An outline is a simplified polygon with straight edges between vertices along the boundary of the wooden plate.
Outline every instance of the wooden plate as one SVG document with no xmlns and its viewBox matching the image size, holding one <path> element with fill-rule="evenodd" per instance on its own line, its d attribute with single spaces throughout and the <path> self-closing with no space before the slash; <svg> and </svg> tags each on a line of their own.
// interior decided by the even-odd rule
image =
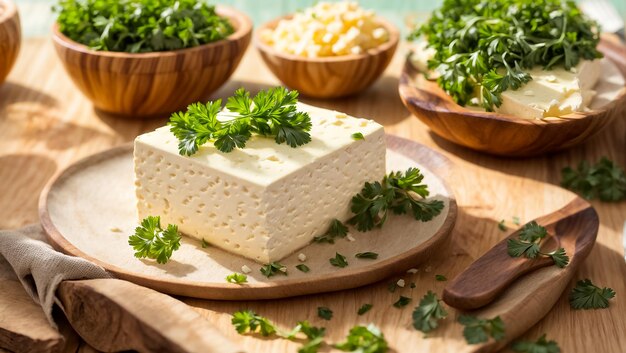
<svg viewBox="0 0 626 353">
<path fill-rule="evenodd" d="M 133 249 L 126 243 L 137 224 L 135 205 L 132 146 L 122 146 L 88 157 L 67 168 L 49 183 L 41 194 L 39 210 L 41 222 L 51 244 L 60 251 L 91 260 L 121 278 L 170 294 L 209 299 L 240 300 L 277 298 L 352 288 L 374 282 L 414 266 L 425 260 L 432 251 L 443 242 L 453 227 L 457 212 L 455 197 L 445 181 L 451 168 L 450 162 L 440 154 L 414 142 L 397 137 L 387 136 L 387 165 L 389 170 L 404 170 L 412 165 L 421 168 L 433 198 L 443 200 L 445 204 L 444 212 L 428 223 L 417 222 L 406 216 L 392 216 L 384 228 L 365 233 L 350 230 L 355 240 L 341 239 L 334 244 L 311 244 L 280 262 L 288 267 L 288 276 L 275 276 L 268 279 L 259 272 L 260 264 L 214 247 L 202 248 L 199 241 L 184 237 L 180 248 L 167 264 L 160 265 L 151 260 L 140 260 L 133 257 Z M 242 265 L 247 265 L 253 270 L 248 276 L 248 285 L 227 284 L 224 277 L 234 272 L 241 272 Z M 335 255 L 336 251 L 348 257 L 349 266 L 342 269 L 331 266 L 328 260 Z M 296 269 L 298 253 L 307 255 L 306 265 L 312 270 L 305 274 Z M 380 254 L 377 260 L 355 259 L 354 254 L 371 250 Z"/>
<path fill-rule="evenodd" d="M 622 88 L 616 99 L 599 109 L 588 112 L 568 114 L 559 118 L 549 118 L 541 120 L 519 118 L 514 116 L 468 109 L 455 103 L 450 96 L 441 89 L 436 82 L 425 79 L 423 74 L 407 60 L 400 78 L 399 91 L 402 101 L 408 109 L 438 135 L 447 140 L 473 149 L 498 155 L 511 156 L 531 156 L 571 147 L 581 143 L 607 126 L 617 117 L 622 117 L 626 109 L 626 88 Z M 609 39 L 605 36 L 601 41 L 599 48 L 620 72 L 615 72 L 626 77 L 626 47 Z"/>
</svg>

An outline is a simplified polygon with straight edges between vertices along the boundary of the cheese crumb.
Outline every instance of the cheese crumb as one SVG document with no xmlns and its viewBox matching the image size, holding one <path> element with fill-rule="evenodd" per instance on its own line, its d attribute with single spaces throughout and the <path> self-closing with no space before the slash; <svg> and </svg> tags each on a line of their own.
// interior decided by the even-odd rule
<svg viewBox="0 0 626 353">
<path fill-rule="evenodd" d="M 241 271 L 246 274 L 250 273 L 251 272 L 252 272 L 251 268 L 246 265 L 244 265 L 241 267 Z"/>
<path fill-rule="evenodd" d="M 396 283 L 397 286 L 403 288 L 405 287 L 405 280 L 403 279 L 399 279 Z"/>
<path fill-rule="evenodd" d="M 347 237 L 346 237 L 348 241 L 352 242 L 356 240 L 351 234 L 347 234 Z"/>
<path fill-rule="evenodd" d="M 548 75 L 550 76 L 546 76 L 546 80 L 549 82 L 556 82 L 557 80 L 556 76 L 552 75 Z"/>
<path fill-rule="evenodd" d="M 418 269 L 414 268 L 410 268 L 412 269 L 407 270 L 407 273 L 412 274 L 414 274 L 418 272 Z"/>
<path fill-rule="evenodd" d="M 425 272 L 431 272 L 432 268 L 433 267 L 429 266 L 425 268 Z"/>
<path fill-rule="evenodd" d="M 527 96 L 534 96 L 534 92 L 531 90 L 526 90 L 525 92 L 524 90 L 524 95 Z"/>
<path fill-rule="evenodd" d="M 279 268 L 279 272 L 280 271 L 284 273 L 288 272 L 287 271 L 287 267 L 283 267 Z"/>
<path fill-rule="evenodd" d="M 305 254 L 301 253 L 298 256 L 299 261 L 303 262 L 306 261 L 307 258 Z"/>
</svg>

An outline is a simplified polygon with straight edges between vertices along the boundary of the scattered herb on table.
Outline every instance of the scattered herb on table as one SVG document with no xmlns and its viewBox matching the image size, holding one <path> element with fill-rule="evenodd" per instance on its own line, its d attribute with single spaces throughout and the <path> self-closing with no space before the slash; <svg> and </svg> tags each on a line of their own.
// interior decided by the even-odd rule
<svg viewBox="0 0 626 353">
<path fill-rule="evenodd" d="M 329 261 L 332 266 L 343 268 L 349 265 L 345 256 L 338 253 L 337 252 L 334 258 L 330 258 Z"/>
<path fill-rule="evenodd" d="M 318 316 L 321 318 L 327 320 L 331 320 L 331 319 L 333 315 L 333 311 L 327 307 L 319 307 L 317 308 Z"/>
<path fill-rule="evenodd" d="M 240 273 L 234 272 L 236 273 L 231 274 L 226 277 L 226 281 L 230 283 L 238 284 L 242 284 L 247 283 L 247 275 Z"/>
<path fill-rule="evenodd" d="M 243 310 L 243 311 L 234 312 L 231 322 L 234 326 L 237 332 L 242 334 L 249 332 L 253 333 L 260 332 L 264 336 L 269 336 L 276 333 L 277 330 L 274 324 L 266 318 L 258 315 L 252 310 Z"/>
<path fill-rule="evenodd" d="M 548 341 L 544 333 L 536 342 L 530 341 L 522 341 L 514 342 L 511 347 L 514 352 L 523 353 L 560 353 L 560 348 L 556 341 L 552 340 Z"/>
<path fill-rule="evenodd" d="M 422 183 L 424 177 L 418 168 L 410 168 L 404 172 L 392 172 L 384 177 L 382 182 L 366 182 L 361 192 L 352 198 L 351 209 L 354 215 L 348 222 L 355 225 L 360 232 L 368 231 L 376 227 L 382 227 L 387 218 L 389 210 L 396 214 L 402 214 L 411 213 L 415 220 L 426 222 L 431 220 L 442 211 L 444 204 L 441 200 L 424 201 L 429 194 L 428 186 Z"/>
<path fill-rule="evenodd" d="M 342 351 L 347 352 L 372 353 L 385 353 L 388 349 L 388 345 L 381 331 L 377 327 L 371 324 L 366 327 L 364 326 L 356 326 L 351 329 L 347 337 L 345 342 L 334 345 L 334 347 Z"/>
<path fill-rule="evenodd" d="M 303 264 L 298 264 L 300 265 L 296 265 L 295 267 L 302 272 L 307 273 L 311 270 L 310 269 L 307 265 Z"/>
<path fill-rule="evenodd" d="M 358 315 L 362 315 L 368 312 L 374 306 L 371 304 L 365 303 L 367 304 L 363 304 L 358 310 L 357 313 Z"/>
<path fill-rule="evenodd" d="M 307 340 L 298 350 L 298 353 L 317 353 L 319 349 L 324 342 L 323 340 L 325 333 L 325 328 L 312 326 L 307 320 L 298 322 L 295 328 L 289 333 L 283 336 L 288 339 L 293 340 L 298 333 L 302 333 L 306 336 Z"/>
<path fill-rule="evenodd" d="M 504 232 L 505 231 L 508 229 L 506 225 L 504 220 L 501 220 L 498 224 L 498 226 L 499 230 Z"/>
<path fill-rule="evenodd" d="M 460 105 L 466 105 L 478 94 L 480 105 L 489 111 L 502 104 L 501 93 L 509 89 L 516 90 L 532 79 L 526 70 L 539 65 L 548 70 L 560 66 L 568 70 L 576 66 L 582 59 L 591 60 L 603 56 L 596 48 L 600 38 L 597 23 L 584 16 L 574 1 L 552 0 L 535 1 L 519 0 L 445 0 L 440 8 L 433 12 L 428 22 L 413 32 L 408 39 L 426 38 L 428 45 L 437 52 L 428 67 L 440 73 L 437 83 Z"/>
<path fill-rule="evenodd" d="M 547 230 L 534 221 L 532 221 L 524 226 L 519 232 L 518 239 L 510 238 L 507 242 L 507 248 L 508 254 L 512 257 L 519 257 L 523 256 L 527 258 L 534 259 L 541 255 L 550 257 L 554 261 L 555 265 L 561 268 L 565 267 L 569 262 L 569 258 L 566 254 L 564 249 L 560 248 L 552 252 L 546 253 L 541 251 L 540 243 L 547 235 Z"/>
<path fill-rule="evenodd" d="M 574 309 L 594 309 L 607 308 L 609 305 L 609 300 L 615 296 L 615 291 L 611 288 L 606 287 L 601 288 L 593 284 L 591 280 L 585 279 L 577 282 L 576 286 L 574 287 L 569 296 L 570 306 Z"/>
<path fill-rule="evenodd" d="M 58 14 L 57 22 L 61 32 L 71 39 L 87 46 L 94 50 L 137 53 L 168 51 L 198 46 L 224 39 L 234 31 L 229 19 L 217 15 L 214 7 L 203 1 L 186 0 L 62 0 L 53 8 Z"/>
<path fill-rule="evenodd" d="M 438 274 L 434 276 L 437 281 L 447 281 L 447 277 L 443 275 L 439 274 Z"/>
<path fill-rule="evenodd" d="M 397 283 L 397 281 L 393 281 L 388 284 L 387 289 L 389 292 L 394 293 L 396 290 L 398 286 Z"/>
<path fill-rule="evenodd" d="M 416 288 L 416 284 L 413 282 L 411 282 L 410 287 L 411 288 L 413 289 Z"/>
<path fill-rule="evenodd" d="M 364 138 L 363 134 L 359 132 L 355 133 L 354 133 L 350 136 L 355 140 L 363 140 Z"/>
<path fill-rule="evenodd" d="M 342 238 L 346 237 L 348 232 L 348 228 L 340 221 L 336 219 L 331 220 L 331 224 L 325 234 L 318 236 L 314 237 L 313 242 L 322 243 L 326 242 L 332 244 L 334 244 L 336 238 Z"/>
<path fill-rule="evenodd" d="M 206 248 L 210 246 L 209 245 L 203 237 L 201 240 L 201 246 L 202 248 Z"/>
<path fill-rule="evenodd" d="M 513 223 L 518 226 L 521 224 L 521 221 L 519 217 L 517 216 L 513 216 L 512 219 Z"/>
<path fill-rule="evenodd" d="M 158 263 L 163 264 L 167 262 L 172 255 L 173 251 L 178 250 L 180 246 L 181 237 L 176 225 L 169 224 L 165 230 L 161 226 L 159 216 L 149 216 L 141 221 L 141 225 L 136 228 L 134 234 L 129 237 L 128 244 L 132 246 L 135 251 L 135 257 L 142 258 L 156 259 Z"/>
<path fill-rule="evenodd" d="M 361 252 L 363 253 L 359 253 L 355 254 L 355 257 L 361 259 L 376 259 L 378 258 L 378 254 L 373 252 Z"/>
<path fill-rule="evenodd" d="M 409 304 L 410 303 L 412 299 L 408 297 L 402 296 L 400 296 L 398 300 L 392 305 L 397 308 L 402 308 Z"/>
<path fill-rule="evenodd" d="M 227 153 L 236 148 L 244 148 L 253 133 L 263 136 L 274 137 L 276 144 L 285 143 L 294 148 L 305 144 L 311 141 L 310 131 L 311 127 L 311 121 L 308 113 L 296 111 L 296 106 L 298 95 L 298 91 L 290 91 L 282 87 L 275 87 L 260 92 L 252 99 L 250 93 L 242 88 L 236 90 L 233 96 L 228 98 L 226 104 L 227 112 L 222 112 L 218 120 L 218 115 L 222 108 L 222 100 L 211 101 L 205 104 L 197 103 L 189 105 L 186 111 L 174 113 L 168 123 L 171 131 L 179 141 L 178 148 L 180 154 L 189 156 L 195 154 L 202 145 L 211 141 L 219 151 Z M 232 120 L 222 120 L 228 117 Z"/>
<path fill-rule="evenodd" d="M 474 316 L 468 315 L 461 315 L 458 320 L 464 327 L 463 334 L 466 340 L 470 344 L 476 344 L 488 341 L 490 337 L 497 341 L 503 339 L 505 335 L 505 330 L 504 323 L 499 316 L 492 319 L 480 319 Z"/>
<path fill-rule="evenodd" d="M 444 318 L 449 314 L 447 312 L 443 307 L 440 300 L 435 293 L 429 290 L 420 301 L 419 306 L 414 309 L 412 316 L 414 329 L 427 333 L 438 327 L 438 321 Z"/>
<path fill-rule="evenodd" d="M 580 194 L 587 199 L 593 199 L 597 197 L 602 201 L 615 202 L 626 199 L 626 174 L 623 169 L 614 164 L 615 163 L 605 157 L 591 167 L 587 161 L 581 161 L 576 170 L 568 167 L 562 169 L 562 178 L 561 185 Z"/>
<path fill-rule="evenodd" d="M 287 275 L 287 267 L 277 262 L 272 262 L 262 266 L 260 270 L 261 273 L 268 278 L 278 274 L 285 275 Z"/>
</svg>

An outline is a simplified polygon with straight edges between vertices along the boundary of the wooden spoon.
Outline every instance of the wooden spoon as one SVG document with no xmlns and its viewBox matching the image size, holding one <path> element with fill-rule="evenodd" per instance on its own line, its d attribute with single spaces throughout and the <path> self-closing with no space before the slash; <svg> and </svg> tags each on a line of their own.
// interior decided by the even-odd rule
<svg viewBox="0 0 626 353">
<path fill-rule="evenodd" d="M 519 229 L 496 245 L 470 265 L 465 271 L 460 274 L 444 289 L 443 300 L 450 306 L 464 310 L 473 310 L 484 306 L 490 303 L 503 292 L 518 278 L 528 273 L 547 266 L 555 266 L 551 258 L 544 258 L 530 259 L 523 257 L 516 258 L 508 256 L 507 249 L 507 240 L 518 236 Z M 542 246 L 543 251 L 550 251 L 563 247 L 570 258 L 570 262 L 562 271 L 573 273 L 587 256 L 595 243 L 599 225 L 598 215 L 591 205 L 578 197 L 558 211 L 536 219 L 537 223 L 545 227 L 551 236 L 546 240 Z"/>
<path fill-rule="evenodd" d="M 63 281 L 56 292 L 62 303 L 64 312 L 71 325 L 87 343 L 98 350 L 107 352 L 132 350 L 142 352 L 194 352 L 217 353 L 238 353 L 243 351 L 223 336 L 203 317 L 181 301 L 155 291 L 126 281 L 115 279 L 93 279 L 95 280 Z"/>
</svg>

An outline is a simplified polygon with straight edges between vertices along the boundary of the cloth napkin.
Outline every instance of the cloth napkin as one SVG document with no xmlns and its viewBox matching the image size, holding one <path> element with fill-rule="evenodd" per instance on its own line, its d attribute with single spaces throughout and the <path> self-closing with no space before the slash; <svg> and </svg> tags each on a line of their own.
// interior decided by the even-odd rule
<svg viewBox="0 0 626 353">
<path fill-rule="evenodd" d="M 56 304 L 62 307 L 60 300 L 55 295 L 57 287 L 64 280 L 92 279 L 101 278 L 109 278 L 113 277 L 102 268 L 84 259 L 63 254 L 55 250 L 45 242 L 45 234 L 40 225 L 36 224 L 16 230 L 8 230 L 0 231 L 0 267 L 10 266 L 13 271 L 28 293 L 37 304 L 41 305 L 48 320 L 53 327 L 57 328 L 52 316 L 53 305 Z"/>
</svg>

